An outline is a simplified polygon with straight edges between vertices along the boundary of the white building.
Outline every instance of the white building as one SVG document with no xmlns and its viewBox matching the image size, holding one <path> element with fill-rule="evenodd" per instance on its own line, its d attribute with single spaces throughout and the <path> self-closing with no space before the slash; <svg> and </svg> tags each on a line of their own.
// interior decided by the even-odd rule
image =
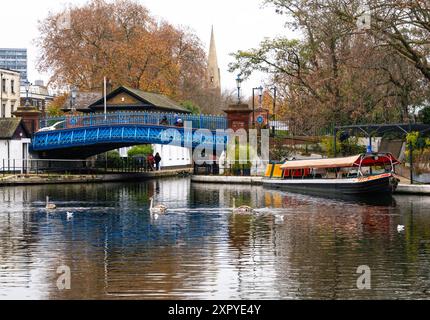
<svg viewBox="0 0 430 320">
<path fill-rule="evenodd" d="M 20 104 L 20 73 L 18 72 L 6 69 L 0 69 L 0 118 L 5 118 L 12 117 L 12 113 L 17 110 Z"/>
<path fill-rule="evenodd" d="M 20 86 L 21 101 L 21 105 L 25 105 L 27 98 L 27 89 L 28 89 L 28 100 L 30 104 L 35 107 L 41 112 L 42 112 L 42 116 L 45 116 L 47 109 L 51 103 L 54 99 L 54 97 L 49 91 L 47 87 L 42 80 L 36 80 L 34 84 L 29 84 L 28 87 L 25 85 Z"/>
<path fill-rule="evenodd" d="M 162 160 L 160 165 L 161 169 L 178 168 L 183 167 L 192 166 L 193 162 L 192 161 L 192 150 L 185 148 L 178 147 L 174 146 L 164 145 L 153 145 L 154 155 L 159 153 Z"/>
<path fill-rule="evenodd" d="M 179 168 L 188 167 L 192 166 L 193 162 L 192 161 L 192 150 L 185 148 L 167 145 L 152 145 L 154 153 L 153 152 L 154 157 L 158 152 L 162 160 L 160 165 L 161 169 Z M 132 147 L 124 148 L 119 149 L 120 156 L 124 158 L 128 156 L 128 152 Z"/>
<path fill-rule="evenodd" d="M 22 171 L 22 168 L 25 167 L 24 160 L 29 159 L 29 146 L 31 142 L 31 137 L 21 118 L 0 118 L 0 171 L 6 170 L 9 171 Z"/>
</svg>

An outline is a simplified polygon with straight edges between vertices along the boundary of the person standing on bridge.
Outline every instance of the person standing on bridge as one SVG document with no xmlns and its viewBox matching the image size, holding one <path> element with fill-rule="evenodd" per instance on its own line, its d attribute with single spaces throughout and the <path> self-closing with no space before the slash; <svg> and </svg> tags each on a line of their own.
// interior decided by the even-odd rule
<svg viewBox="0 0 430 320">
<path fill-rule="evenodd" d="M 162 160 L 162 159 L 159 153 L 158 152 L 155 156 L 154 160 L 155 160 L 156 167 L 156 171 L 160 171 L 160 164 Z"/>
<path fill-rule="evenodd" d="M 169 125 L 169 123 L 167 117 L 168 116 L 164 116 L 160 123 L 160 125 Z"/>
</svg>

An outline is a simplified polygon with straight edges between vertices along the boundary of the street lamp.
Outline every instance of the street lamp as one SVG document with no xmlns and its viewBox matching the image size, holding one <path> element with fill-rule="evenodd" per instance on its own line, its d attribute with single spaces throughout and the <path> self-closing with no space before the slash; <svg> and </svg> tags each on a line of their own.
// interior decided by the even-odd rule
<svg viewBox="0 0 430 320">
<path fill-rule="evenodd" d="M 252 99 L 253 115 L 253 119 L 252 123 L 254 128 L 255 126 L 255 91 L 258 90 L 259 100 L 260 109 L 262 106 L 262 100 L 263 92 L 264 88 L 261 86 L 252 89 Z"/>
<path fill-rule="evenodd" d="M 3 113 L 3 73 L 1 73 L 0 76 L 0 110 L 2 114 L 1 115 L 2 117 L 6 117 Z"/>
<path fill-rule="evenodd" d="M 75 111 L 75 103 L 77 96 L 77 89 L 74 85 L 71 89 L 71 98 L 70 102 L 71 104 L 71 109 L 72 113 L 75 113 L 76 109 Z"/>
<path fill-rule="evenodd" d="M 276 105 L 277 93 L 277 89 L 275 86 L 272 88 L 273 92 L 273 121 L 272 132 L 273 136 L 275 136 L 276 116 Z M 270 124 L 270 119 L 269 121 L 269 126 Z"/>
<path fill-rule="evenodd" d="M 25 83 L 26 97 L 26 101 L 25 105 L 29 106 L 28 105 L 30 104 L 29 99 L 29 92 L 32 84 L 27 80 Z"/>
<path fill-rule="evenodd" d="M 262 108 L 262 104 L 263 100 L 262 102 L 264 88 L 261 85 L 258 89 L 257 87 L 259 98 L 259 107 Z"/>
<path fill-rule="evenodd" d="M 241 85 L 243 80 L 240 78 L 240 74 L 239 74 L 236 79 L 236 81 L 238 92 L 238 104 L 241 104 Z"/>
</svg>

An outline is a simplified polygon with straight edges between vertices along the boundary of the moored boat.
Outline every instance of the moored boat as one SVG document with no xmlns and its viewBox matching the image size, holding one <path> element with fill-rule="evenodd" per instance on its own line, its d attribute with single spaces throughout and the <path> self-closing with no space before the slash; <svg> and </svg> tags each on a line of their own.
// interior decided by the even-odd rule
<svg viewBox="0 0 430 320">
<path fill-rule="evenodd" d="M 400 163 L 392 154 L 386 153 L 372 153 L 343 158 L 325 159 L 297 160 L 288 161 L 283 164 L 273 164 L 268 167 L 263 184 L 268 187 L 280 188 L 291 191 L 298 192 L 326 194 L 351 195 L 359 195 L 380 194 L 391 195 L 397 188 L 399 181 L 395 173 L 395 166 Z"/>
</svg>

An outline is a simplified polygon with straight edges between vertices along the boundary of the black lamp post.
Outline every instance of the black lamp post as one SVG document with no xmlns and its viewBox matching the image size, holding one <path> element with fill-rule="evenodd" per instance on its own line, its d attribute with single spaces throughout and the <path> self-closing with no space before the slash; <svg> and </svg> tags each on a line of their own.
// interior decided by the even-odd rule
<svg viewBox="0 0 430 320">
<path fill-rule="evenodd" d="M 262 106 L 262 102 L 263 90 L 264 90 L 262 86 L 255 88 L 252 89 L 252 98 L 253 116 L 253 120 L 252 122 L 254 128 L 255 126 L 255 91 L 258 90 L 259 100 L 260 107 Z"/>
<path fill-rule="evenodd" d="M 25 105 L 28 106 L 30 105 L 29 98 L 29 92 L 32 84 L 27 80 L 25 83 L 26 97 L 26 101 Z"/>
<path fill-rule="evenodd" d="M 240 74 L 239 74 L 236 79 L 236 81 L 238 92 L 238 104 L 241 104 L 241 85 L 243 80 L 240 78 Z"/>
<path fill-rule="evenodd" d="M 71 112 L 74 113 L 75 113 L 76 110 L 75 105 L 76 100 L 77 96 L 77 89 L 74 85 L 71 89 L 71 97 L 70 101 L 71 107 L 70 105 L 71 109 Z"/>
<path fill-rule="evenodd" d="M 275 136 L 276 124 L 276 106 L 277 92 L 277 88 L 275 87 L 272 88 L 273 92 L 273 121 L 272 132 L 273 136 Z M 269 121 L 269 126 L 270 124 L 270 119 Z"/>
<path fill-rule="evenodd" d="M 3 113 L 3 73 L 1 73 L 0 78 L 0 111 L 2 112 L 1 116 L 4 117 L 6 116 Z"/>
</svg>

